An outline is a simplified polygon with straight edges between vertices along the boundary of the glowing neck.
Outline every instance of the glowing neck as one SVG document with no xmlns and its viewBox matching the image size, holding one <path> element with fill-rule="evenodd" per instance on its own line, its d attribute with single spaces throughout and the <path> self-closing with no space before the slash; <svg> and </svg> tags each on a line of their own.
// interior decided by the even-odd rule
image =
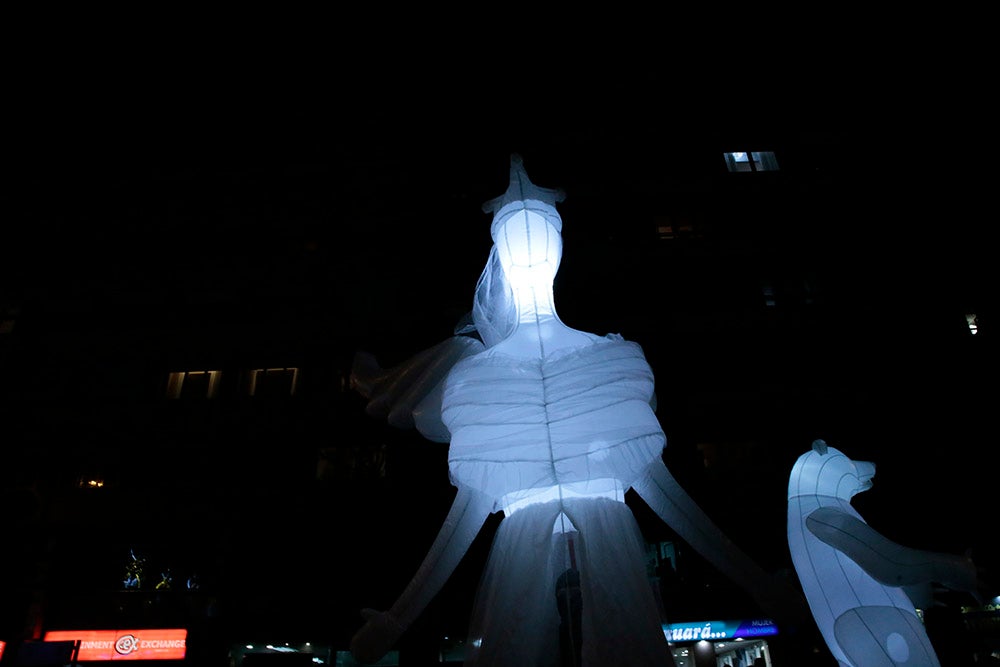
<svg viewBox="0 0 1000 667">
<path fill-rule="evenodd" d="M 555 309 L 551 284 L 547 287 L 522 287 L 513 289 L 517 310 L 517 322 L 514 329 L 508 337 L 495 347 L 507 354 L 523 358 L 534 358 L 543 359 L 558 351 L 590 344 L 597 336 L 568 327 L 559 318 Z"/>
<path fill-rule="evenodd" d="M 549 322 L 558 322 L 555 306 L 552 285 L 538 286 L 523 287 L 514 289 L 515 302 L 518 315 L 517 319 L 518 325 L 539 326 Z"/>
</svg>

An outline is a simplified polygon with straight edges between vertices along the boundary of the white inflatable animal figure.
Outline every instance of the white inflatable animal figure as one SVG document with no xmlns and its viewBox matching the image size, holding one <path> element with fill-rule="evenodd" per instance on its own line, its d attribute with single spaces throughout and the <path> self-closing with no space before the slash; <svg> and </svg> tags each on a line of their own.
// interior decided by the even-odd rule
<svg viewBox="0 0 1000 667">
<path fill-rule="evenodd" d="M 654 379 L 640 346 L 617 335 L 602 336 L 574 329 L 562 322 L 554 308 L 553 283 L 562 255 L 562 222 L 555 206 L 564 193 L 531 184 L 519 156 L 513 155 L 507 193 L 483 205 L 493 216 L 491 232 L 494 243 L 476 289 L 472 313 L 476 336 L 457 334 L 394 368 L 382 369 L 370 354 L 358 354 L 351 383 L 368 400 L 367 411 L 400 428 L 415 427 L 429 440 L 449 443 L 449 476 L 457 491 L 451 509 L 425 560 L 396 602 L 387 611 L 362 610 L 367 623 L 353 636 L 351 651 L 361 662 L 374 662 L 387 652 L 446 582 L 491 513 L 503 512 L 478 590 L 470 622 L 466 666 L 531 667 L 557 664 L 561 650 L 576 654 L 574 663 L 586 667 L 661 667 L 672 663 L 655 596 L 646 574 L 643 538 L 624 497 L 630 487 L 679 535 L 710 562 L 747 589 L 768 612 L 794 596 L 806 609 L 799 592 L 766 573 L 728 539 L 672 477 L 661 459 L 666 439 L 653 411 Z M 577 580 L 580 584 L 579 619 L 561 617 L 555 594 L 557 581 Z"/>
<path fill-rule="evenodd" d="M 822 440 L 815 440 L 811 450 L 800 456 L 792 468 L 788 487 L 787 532 L 791 557 L 814 619 L 832 655 L 842 667 L 880 667 L 884 666 L 931 667 L 940 663 L 923 624 L 907 591 L 908 587 L 934 582 L 977 596 L 977 571 L 970 558 L 908 548 L 894 543 L 870 527 L 850 503 L 854 495 L 872 488 L 875 464 L 851 459 Z"/>
</svg>

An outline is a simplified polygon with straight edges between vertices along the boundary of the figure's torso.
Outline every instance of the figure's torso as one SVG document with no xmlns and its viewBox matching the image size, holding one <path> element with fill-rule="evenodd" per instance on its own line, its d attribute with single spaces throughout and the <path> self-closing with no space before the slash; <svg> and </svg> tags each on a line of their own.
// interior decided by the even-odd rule
<svg viewBox="0 0 1000 667">
<path fill-rule="evenodd" d="M 616 338 L 595 337 L 589 345 L 561 350 L 543 358 L 516 358 L 506 354 L 500 345 L 458 362 L 448 375 L 442 400 L 442 418 L 451 433 L 449 460 L 452 477 L 501 501 L 506 496 L 530 490 L 542 490 L 563 485 L 598 485 L 614 479 L 626 488 L 661 453 L 666 439 L 649 403 L 653 392 L 653 375 L 638 345 Z"/>
</svg>

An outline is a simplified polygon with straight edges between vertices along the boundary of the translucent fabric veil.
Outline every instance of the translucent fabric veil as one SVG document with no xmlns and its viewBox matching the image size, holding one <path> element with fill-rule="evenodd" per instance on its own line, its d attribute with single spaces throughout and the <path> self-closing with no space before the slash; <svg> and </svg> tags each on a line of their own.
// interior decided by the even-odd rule
<svg viewBox="0 0 1000 667">
<path fill-rule="evenodd" d="M 501 267 L 497 250 L 495 244 L 491 249 L 487 262 L 478 280 L 475 292 L 472 313 L 472 317 L 475 330 L 479 335 L 486 347 L 492 347 L 507 337 L 515 326 L 517 314 L 512 290 Z"/>
<path fill-rule="evenodd" d="M 645 571 L 644 542 L 638 525 L 627 504 L 609 499 L 570 500 L 540 504 L 514 513 L 501 521 L 478 592 L 470 621 L 466 664 L 478 667 L 555 667 L 560 664 L 560 642 L 577 642 L 575 650 L 581 665 L 597 667 L 626 666 L 663 666 L 673 665 L 660 622 L 655 598 Z M 564 533 L 554 529 L 569 520 L 580 532 Z"/>
</svg>

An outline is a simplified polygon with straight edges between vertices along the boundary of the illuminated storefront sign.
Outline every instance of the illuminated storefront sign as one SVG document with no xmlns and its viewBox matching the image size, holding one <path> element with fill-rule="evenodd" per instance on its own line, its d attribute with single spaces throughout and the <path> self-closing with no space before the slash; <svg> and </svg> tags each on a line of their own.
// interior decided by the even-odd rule
<svg viewBox="0 0 1000 667">
<path fill-rule="evenodd" d="M 749 620 L 735 620 L 721 621 L 717 620 L 694 623 L 684 623 L 666 624 L 662 625 L 667 641 L 688 641 L 748 638 L 777 635 L 777 627 L 773 621 L 768 619 L 753 619 Z"/>
<path fill-rule="evenodd" d="M 77 660 L 82 661 L 138 660 L 179 660 L 185 658 L 187 629 L 136 629 L 134 630 L 85 630 L 51 631 L 45 633 L 43 641 L 80 641 L 80 647 Z"/>
</svg>

